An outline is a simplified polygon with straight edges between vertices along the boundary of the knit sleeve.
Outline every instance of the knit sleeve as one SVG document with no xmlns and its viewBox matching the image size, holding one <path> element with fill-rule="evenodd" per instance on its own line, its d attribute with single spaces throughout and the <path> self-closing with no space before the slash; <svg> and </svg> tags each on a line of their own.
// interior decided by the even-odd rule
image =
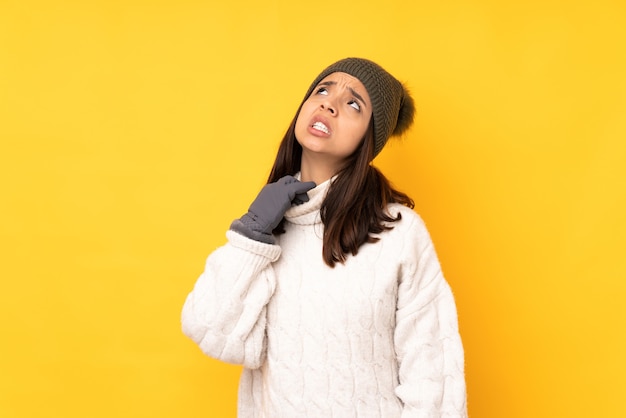
<svg viewBox="0 0 626 418">
<path fill-rule="evenodd" d="M 227 231 L 228 243 L 215 250 L 207 259 L 204 272 L 200 275 L 193 289 L 188 296 L 183 307 L 181 320 L 183 332 L 195 342 L 205 354 L 228 363 L 241 364 L 251 369 L 260 367 L 264 359 L 266 348 L 265 334 L 266 314 L 266 307 L 275 289 L 275 280 L 272 264 L 280 256 L 280 247 L 255 241 L 231 231 Z"/>
<path fill-rule="evenodd" d="M 411 222 L 402 255 L 402 273 L 399 283 L 394 340 L 399 366 L 399 385 L 396 389 L 396 393 L 404 405 L 402 417 L 429 418 L 467 418 L 466 393 L 464 373 L 464 353 L 458 327 L 457 313 L 454 298 L 450 287 L 444 278 L 430 237 L 421 219 L 416 215 Z"/>
</svg>

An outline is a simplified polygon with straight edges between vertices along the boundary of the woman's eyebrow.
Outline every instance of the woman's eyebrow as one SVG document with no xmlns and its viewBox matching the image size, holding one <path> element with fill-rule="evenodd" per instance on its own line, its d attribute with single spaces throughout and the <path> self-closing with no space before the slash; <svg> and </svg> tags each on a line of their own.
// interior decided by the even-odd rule
<svg viewBox="0 0 626 418">
<path fill-rule="evenodd" d="M 328 86 L 335 85 L 338 83 L 334 81 L 327 81 L 319 83 L 317 87 L 322 86 Z"/>
<path fill-rule="evenodd" d="M 348 87 L 352 94 L 360 101 L 361 101 L 364 106 L 367 107 L 367 105 L 362 96 L 359 94 L 353 89 L 349 87 Z"/>
<path fill-rule="evenodd" d="M 363 98 L 363 97 L 352 88 L 348 87 L 352 95 L 356 97 L 366 108 L 368 106 Z M 322 86 L 332 86 L 337 84 L 337 82 L 335 81 L 329 81 L 331 80 L 319 83 L 317 87 Z"/>
</svg>

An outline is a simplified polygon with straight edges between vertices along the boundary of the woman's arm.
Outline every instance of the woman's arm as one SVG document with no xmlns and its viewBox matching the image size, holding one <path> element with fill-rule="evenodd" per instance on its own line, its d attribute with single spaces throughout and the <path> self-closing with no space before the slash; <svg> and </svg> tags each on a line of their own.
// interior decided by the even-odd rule
<svg viewBox="0 0 626 418">
<path fill-rule="evenodd" d="M 197 344 L 205 354 L 229 363 L 241 364 L 249 368 L 258 368 L 262 364 L 265 354 L 265 334 L 266 306 L 275 289 L 275 278 L 271 263 L 279 258 L 281 250 L 279 246 L 258 242 L 232 231 L 227 232 L 228 243 L 216 250 L 208 257 L 205 268 L 185 302 L 182 313 L 182 331 Z"/>
<path fill-rule="evenodd" d="M 183 332 L 196 342 L 207 355 L 230 363 L 241 364 L 249 368 L 261 367 L 266 351 L 265 340 L 266 306 L 274 292 L 276 281 L 271 263 L 280 257 L 281 249 L 275 243 L 272 231 L 280 222 L 286 210 L 293 204 L 301 204 L 308 201 L 307 191 L 316 186 L 314 182 L 301 182 L 291 176 L 285 176 L 275 182 L 266 184 L 261 190 L 246 213 L 231 224 L 231 228 L 227 233 L 228 243 L 209 256 L 205 269 L 185 302 L 182 315 Z"/>
<path fill-rule="evenodd" d="M 444 278 L 430 237 L 421 219 L 417 217 L 411 224 L 403 253 L 402 277 L 399 282 L 396 318 L 396 326 L 394 338 L 399 365 L 399 385 L 395 392 L 404 404 L 403 417 L 438 418 L 467 418 L 466 393 L 464 370 L 464 352 L 458 328 L 457 313 L 454 298 L 449 285 Z"/>
</svg>

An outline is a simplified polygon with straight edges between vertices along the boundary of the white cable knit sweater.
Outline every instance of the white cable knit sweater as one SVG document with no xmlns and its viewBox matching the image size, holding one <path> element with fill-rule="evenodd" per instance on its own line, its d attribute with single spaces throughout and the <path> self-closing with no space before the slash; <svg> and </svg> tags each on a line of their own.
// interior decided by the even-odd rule
<svg viewBox="0 0 626 418">
<path fill-rule="evenodd" d="M 421 219 L 411 210 L 395 203 L 388 207 L 392 216 L 401 213 L 402 220 L 392 224 L 394 229 L 381 233 L 378 243 L 363 245 L 356 256 L 349 256 L 346 262 L 330 269 L 322 259 L 322 231 L 319 210 L 329 185 L 327 181 L 309 192 L 310 201 L 286 211 L 286 233 L 277 237 L 276 246 L 257 242 L 231 231 L 227 232 L 228 242 L 208 256 L 205 269 L 187 298 L 182 313 L 183 331 L 209 356 L 231 363 L 241 364 L 245 367 L 240 381 L 238 415 L 242 417 L 373 417 L 459 418 L 467 416 L 463 349 L 458 330 L 456 308 L 450 288 L 443 277 L 431 239 Z"/>
</svg>

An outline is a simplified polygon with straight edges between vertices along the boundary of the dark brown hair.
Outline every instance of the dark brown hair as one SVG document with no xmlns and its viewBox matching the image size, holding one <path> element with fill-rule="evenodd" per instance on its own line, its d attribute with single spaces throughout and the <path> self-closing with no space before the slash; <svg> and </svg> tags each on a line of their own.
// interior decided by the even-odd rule
<svg viewBox="0 0 626 418">
<path fill-rule="evenodd" d="M 340 169 L 330 187 L 320 209 L 321 219 L 324 225 L 323 246 L 322 256 L 326 264 L 333 268 L 336 262 L 344 263 L 349 254 L 356 255 L 361 245 L 378 241 L 373 235 L 394 228 L 384 223 L 399 221 L 402 216 L 393 217 L 386 210 L 388 203 L 400 203 L 410 208 L 414 208 L 414 202 L 408 195 L 393 188 L 385 176 L 376 168 L 370 164 L 374 154 L 374 131 L 372 119 L 361 143 Z M 293 175 L 301 170 L 302 146 L 297 142 L 295 134 L 296 114 L 282 140 L 267 183 L 275 182 L 286 175 Z M 284 233 L 283 220 L 273 232 L 277 234 Z"/>
</svg>

